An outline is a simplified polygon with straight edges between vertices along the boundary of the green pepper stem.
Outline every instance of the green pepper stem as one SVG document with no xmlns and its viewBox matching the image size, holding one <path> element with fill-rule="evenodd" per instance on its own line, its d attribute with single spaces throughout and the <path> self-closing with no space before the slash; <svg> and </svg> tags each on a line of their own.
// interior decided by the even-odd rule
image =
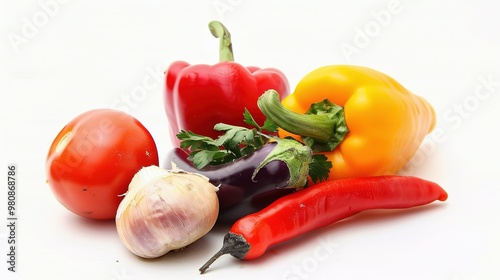
<svg viewBox="0 0 500 280">
<path fill-rule="evenodd" d="M 258 105 L 265 116 L 281 128 L 289 132 L 302 136 L 314 138 L 322 142 L 327 142 L 330 138 L 332 127 L 334 124 L 332 120 L 325 115 L 309 115 L 296 113 L 285 108 L 281 103 L 278 93 L 274 90 L 268 90 L 258 99 Z"/>
<path fill-rule="evenodd" d="M 301 136 L 305 144 L 311 147 L 315 152 L 326 151 L 331 151 L 341 142 L 348 131 L 343 110 L 343 108 L 326 100 L 312 104 L 310 110 L 305 114 L 300 114 L 286 109 L 281 103 L 279 95 L 275 90 L 267 90 L 258 100 L 258 106 L 264 115 L 282 129 L 291 133 Z"/>
<path fill-rule="evenodd" d="M 211 21 L 209 24 L 209 28 L 213 36 L 220 39 L 219 42 L 219 61 L 234 61 L 234 56 L 232 48 L 232 44 L 230 32 L 227 29 L 221 22 L 217 21 Z"/>
</svg>

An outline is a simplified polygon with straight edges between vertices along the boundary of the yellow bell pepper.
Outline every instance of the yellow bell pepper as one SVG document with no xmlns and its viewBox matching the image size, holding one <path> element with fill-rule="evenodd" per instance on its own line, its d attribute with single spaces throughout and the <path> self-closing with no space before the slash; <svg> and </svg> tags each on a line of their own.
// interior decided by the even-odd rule
<svg viewBox="0 0 500 280">
<path fill-rule="evenodd" d="M 433 130 L 436 120 L 435 112 L 430 104 L 421 97 L 412 93 L 392 78 L 376 70 L 360 66 L 342 65 L 334 65 L 319 68 L 306 75 L 298 84 L 293 93 L 280 102 L 276 92 L 266 92 L 259 100 L 259 106 L 268 119 L 272 121 L 280 127 L 279 136 L 284 137 L 290 136 L 312 147 L 314 151 L 324 153 L 333 164 L 328 179 L 396 174 L 414 155 L 427 134 Z"/>
</svg>

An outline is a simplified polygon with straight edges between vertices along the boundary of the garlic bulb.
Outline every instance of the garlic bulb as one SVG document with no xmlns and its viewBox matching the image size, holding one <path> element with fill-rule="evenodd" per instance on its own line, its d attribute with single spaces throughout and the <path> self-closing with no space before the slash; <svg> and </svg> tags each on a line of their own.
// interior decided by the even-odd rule
<svg viewBox="0 0 500 280">
<path fill-rule="evenodd" d="M 144 258 L 153 258 L 161 256 L 172 250 L 180 249 L 199 239 L 211 230 L 215 223 L 218 215 L 219 205 L 216 193 L 217 187 L 208 182 L 208 178 L 198 174 L 185 172 L 175 167 L 171 170 L 166 170 L 156 166 L 150 166 L 141 169 L 132 179 L 128 190 L 117 211 L 116 220 L 116 225 L 119 237 L 126 247 L 135 254 Z"/>
</svg>

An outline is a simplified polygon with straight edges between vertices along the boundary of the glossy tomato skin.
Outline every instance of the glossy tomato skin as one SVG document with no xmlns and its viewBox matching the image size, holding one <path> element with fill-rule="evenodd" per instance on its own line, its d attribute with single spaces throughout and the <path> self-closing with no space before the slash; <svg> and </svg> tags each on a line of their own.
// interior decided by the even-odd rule
<svg viewBox="0 0 500 280">
<path fill-rule="evenodd" d="M 130 182 L 135 173 L 143 167 L 159 164 L 157 148 L 153 138 L 147 129 L 135 118 L 123 112 L 109 109 L 96 109 L 84 113 L 71 120 L 59 133 L 54 140 L 49 150 L 46 162 L 47 180 L 56 199 L 69 210 L 78 215 L 89 218 L 103 220 L 115 218 L 118 206 L 127 190 Z"/>
</svg>

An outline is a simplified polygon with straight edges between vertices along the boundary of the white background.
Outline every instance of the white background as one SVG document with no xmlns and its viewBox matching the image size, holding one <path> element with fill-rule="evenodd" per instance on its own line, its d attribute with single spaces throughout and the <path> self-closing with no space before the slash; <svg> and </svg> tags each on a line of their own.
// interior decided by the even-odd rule
<svg viewBox="0 0 500 280">
<path fill-rule="evenodd" d="M 498 8 L 494 1 L 379 0 L 375 1 L 264 1 L 235 0 L 197 1 L 122 1 L 41 0 L 37 1 L 0 1 L 0 84 L 1 164 L 0 217 L 4 217 L 0 227 L 0 279 L 7 279 L 190 279 L 326 279 L 349 280 L 359 279 L 438 280 L 499 279 L 500 247 L 500 183 L 498 172 L 500 154 L 498 130 L 500 98 L 500 42 Z M 437 182 L 449 192 L 449 201 L 413 210 L 388 212 L 372 211 L 314 232 L 272 250 L 256 261 L 239 261 L 229 256 L 221 257 L 205 275 L 198 275 L 198 269 L 220 246 L 225 228 L 218 228 L 185 250 L 147 261 L 135 257 L 119 241 L 113 223 L 92 222 L 75 216 L 57 202 L 45 182 L 45 157 L 51 142 L 62 127 L 75 116 L 89 109 L 121 107 L 140 120 L 154 136 L 161 156 L 171 148 L 162 97 L 162 73 L 174 60 L 211 64 L 218 61 L 218 41 L 208 32 L 207 23 L 214 19 L 223 21 L 232 34 L 235 59 L 242 64 L 279 68 L 288 76 L 292 90 L 305 74 L 320 66 L 332 64 L 357 64 L 371 67 L 391 75 L 412 91 L 426 98 L 436 109 L 438 116 L 436 132 L 428 136 L 417 156 L 403 172 Z M 7 199 L 6 178 L 7 166 L 13 163 L 18 166 L 18 244 L 16 273 L 7 272 Z M 146 78 L 155 82 L 142 95 L 138 94 Z M 128 97 L 134 102 L 126 106 L 119 102 Z"/>
</svg>

